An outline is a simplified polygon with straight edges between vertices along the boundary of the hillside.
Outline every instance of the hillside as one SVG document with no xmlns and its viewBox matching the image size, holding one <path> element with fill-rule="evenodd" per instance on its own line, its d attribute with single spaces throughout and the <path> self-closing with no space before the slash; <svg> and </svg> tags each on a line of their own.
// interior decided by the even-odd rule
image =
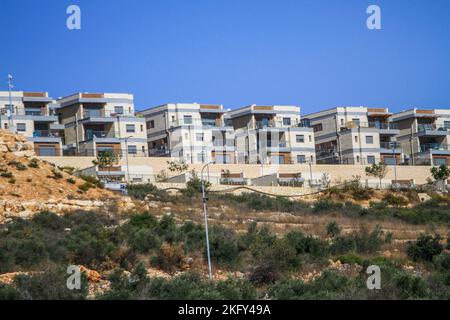
<svg viewBox="0 0 450 320">
<path fill-rule="evenodd" d="M 109 191 L 98 187 L 94 182 L 89 182 L 71 175 L 69 170 L 58 168 L 51 164 L 36 158 L 31 146 L 24 137 L 12 134 L 4 130 L 0 130 L 0 223 L 13 216 L 27 217 L 42 210 L 48 210 L 59 213 L 79 209 L 91 210 L 101 208 L 107 204 L 114 203 L 120 206 L 128 199 L 121 198 Z"/>
</svg>

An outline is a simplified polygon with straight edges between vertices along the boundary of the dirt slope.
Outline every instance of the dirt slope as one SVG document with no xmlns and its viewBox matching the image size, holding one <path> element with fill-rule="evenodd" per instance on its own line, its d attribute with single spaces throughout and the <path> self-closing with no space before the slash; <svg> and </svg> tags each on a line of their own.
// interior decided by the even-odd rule
<svg viewBox="0 0 450 320">
<path fill-rule="evenodd" d="M 6 218 L 17 215 L 26 217 L 35 212 L 42 210 L 50 210 L 59 212 L 76 209 L 93 209 L 101 207 L 107 202 L 121 200 L 123 199 L 107 190 L 95 187 L 86 191 L 80 190 L 79 186 L 86 184 L 84 180 L 78 178 L 55 167 L 51 164 L 37 159 L 32 149 L 32 145 L 23 137 L 0 129 L 0 223 Z"/>
</svg>

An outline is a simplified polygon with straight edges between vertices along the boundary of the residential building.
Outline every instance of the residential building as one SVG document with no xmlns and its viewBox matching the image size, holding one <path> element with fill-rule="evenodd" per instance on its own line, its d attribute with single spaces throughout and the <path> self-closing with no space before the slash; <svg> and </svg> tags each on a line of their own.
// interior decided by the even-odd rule
<svg viewBox="0 0 450 320">
<path fill-rule="evenodd" d="M 400 132 L 397 139 L 404 153 L 408 155 L 408 163 L 415 165 L 438 165 L 445 164 L 450 165 L 450 110 L 446 109 L 419 109 L 415 108 L 410 110 L 400 112 L 393 115 L 392 119 L 400 129 Z"/>
<path fill-rule="evenodd" d="M 139 114 L 145 117 L 147 125 L 147 135 L 149 152 L 150 156 L 168 156 L 183 159 L 188 163 L 207 163 L 211 162 L 220 163 L 235 163 L 234 131 L 226 114 L 226 112 L 221 105 L 190 103 L 178 103 L 176 104 L 167 104 L 139 112 Z"/>
<path fill-rule="evenodd" d="M 314 136 L 312 128 L 302 126 L 300 119 L 300 108 L 295 106 L 263 106 L 251 105 L 228 112 L 228 115 L 235 131 L 236 139 L 236 143 L 237 163 L 285 164 L 315 162 Z"/>
<path fill-rule="evenodd" d="M 402 150 L 394 144 L 395 138 L 400 132 L 395 124 L 391 120 L 392 115 L 387 108 L 345 107 L 337 107 L 330 109 L 321 111 L 304 116 L 304 122 L 313 128 L 315 136 L 317 163 L 358 164 L 364 165 L 373 163 L 398 164 L 403 162 Z"/>
<path fill-rule="evenodd" d="M 121 156 L 148 156 L 146 136 L 145 118 L 135 115 L 133 95 L 122 93 L 77 93 L 58 100 L 59 107 L 57 113 L 61 124 L 65 125 L 65 155 L 92 156 L 97 156 L 99 152 L 106 151 L 112 151 Z"/>
<path fill-rule="evenodd" d="M 54 111 L 57 106 L 51 97 L 49 97 L 47 92 L 31 92 L 13 91 L 10 96 L 9 92 L 2 91 L 0 94 L 0 124 L 1 128 L 10 130 L 24 136 L 33 143 L 34 149 L 37 155 L 44 156 L 57 156 L 62 154 L 63 136 L 63 127 L 58 122 L 58 118 Z"/>
</svg>

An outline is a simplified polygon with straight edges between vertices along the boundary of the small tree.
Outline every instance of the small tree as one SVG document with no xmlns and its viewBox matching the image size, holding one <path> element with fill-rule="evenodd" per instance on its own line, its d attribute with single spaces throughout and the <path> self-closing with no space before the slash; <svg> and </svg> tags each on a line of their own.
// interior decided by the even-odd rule
<svg viewBox="0 0 450 320">
<path fill-rule="evenodd" d="M 382 163 L 377 164 L 373 163 L 372 165 L 365 168 L 366 175 L 375 177 L 379 179 L 380 183 L 380 190 L 382 186 L 382 180 L 386 175 L 388 171 L 388 169 L 386 165 Z"/>
<path fill-rule="evenodd" d="M 177 172 L 180 174 L 181 174 L 189 169 L 189 165 L 183 159 L 181 160 L 171 160 L 167 161 L 168 166 L 168 170 L 172 172 Z"/>
<path fill-rule="evenodd" d="M 442 182 L 443 186 L 445 184 L 444 181 L 450 177 L 450 168 L 446 167 L 448 166 L 444 164 L 439 167 L 434 167 L 430 169 L 432 176 L 435 180 L 437 182 Z"/>
<path fill-rule="evenodd" d="M 110 173 L 110 171 L 113 166 L 117 165 L 120 159 L 119 155 L 118 155 L 112 151 L 107 151 L 99 152 L 96 159 L 92 161 L 93 164 L 101 168 L 107 168 L 108 170 L 108 176 Z"/>
</svg>

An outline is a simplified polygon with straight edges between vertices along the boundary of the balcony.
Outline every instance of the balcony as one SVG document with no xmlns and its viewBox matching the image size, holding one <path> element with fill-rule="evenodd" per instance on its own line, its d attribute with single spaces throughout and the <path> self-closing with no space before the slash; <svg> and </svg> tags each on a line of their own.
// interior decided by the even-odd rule
<svg viewBox="0 0 450 320">
<path fill-rule="evenodd" d="M 110 138 L 113 139 L 118 138 L 116 135 L 114 131 L 100 131 L 90 130 L 86 130 L 85 136 L 85 140 L 102 139 Z"/>
<path fill-rule="evenodd" d="M 33 137 L 32 137 L 28 139 L 34 142 L 50 142 L 57 143 L 61 142 L 63 135 L 60 131 L 44 130 L 35 130 L 33 133 Z"/>
<path fill-rule="evenodd" d="M 373 128 L 381 129 L 386 130 L 398 130 L 399 128 L 397 123 L 383 122 L 373 121 L 369 121 L 368 126 L 368 127 Z"/>
<path fill-rule="evenodd" d="M 161 157 L 170 156 L 170 151 L 168 149 L 164 148 L 154 148 L 149 150 L 149 155 L 152 156 L 157 157 Z"/>
<path fill-rule="evenodd" d="M 421 144 L 420 148 L 421 150 L 421 152 L 432 151 L 448 151 L 449 149 L 447 145 L 443 145 L 438 143 L 427 143 L 425 144 Z"/>
<path fill-rule="evenodd" d="M 448 128 L 443 127 L 439 127 L 434 124 L 417 124 L 417 129 L 419 136 L 443 136 L 447 135 L 450 131 L 449 132 Z"/>
<path fill-rule="evenodd" d="M 134 114 L 129 112 L 119 112 L 119 113 L 112 111 L 107 111 L 103 109 L 90 109 L 88 110 L 84 110 L 83 113 L 83 117 L 84 119 L 89 118 L 103 118 L 120 117 L 129 116 L 134 117 Z"/>
</svg>

